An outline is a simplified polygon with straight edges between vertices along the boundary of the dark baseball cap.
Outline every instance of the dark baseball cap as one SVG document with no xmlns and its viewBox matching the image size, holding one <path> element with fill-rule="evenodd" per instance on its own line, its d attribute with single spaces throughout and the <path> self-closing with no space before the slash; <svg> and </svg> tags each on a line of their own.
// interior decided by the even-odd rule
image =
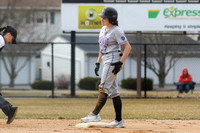
<svg viewBox="0 0 200 133">
<path fill-rule="evenodd" d="M 98 15 L 104 18 L 108 18 L 117 19 L 118 15 L 117 10 L 115 8 L 109 7 L 107 7 L 103 9 L 101 14 Z"/>
<path fill-rule="evenodd" d="M 13 37 L 13 39 L 12 44 L 16 44 L 17 33 L 16 29 L 11 26 L 7 26 L 6 28 L 6 32 L 9 32 Z"/>
</svg>

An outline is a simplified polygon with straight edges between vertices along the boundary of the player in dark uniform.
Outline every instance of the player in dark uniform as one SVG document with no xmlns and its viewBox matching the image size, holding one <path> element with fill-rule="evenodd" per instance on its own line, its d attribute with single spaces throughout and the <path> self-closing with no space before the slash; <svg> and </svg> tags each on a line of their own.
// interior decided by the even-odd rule
<svg viewBox="0 0 200 133">
<path fill-rule="evenodd" d="M 0 28 L 0 52 L 3 49 L 6 44 L 10 44 L 11 43 L 16 44 L 17 31 L 15 30 L 16 29 L 10 26 L 8 26 Z M 18 108 L 19 107 L 12 106 L 7 100 L 3 98 L 1 92 L 0 95 L 0 107 L 6 116 L 8 116 L 7 124 L 10 124 L 15 118 Z"/>
</svg>

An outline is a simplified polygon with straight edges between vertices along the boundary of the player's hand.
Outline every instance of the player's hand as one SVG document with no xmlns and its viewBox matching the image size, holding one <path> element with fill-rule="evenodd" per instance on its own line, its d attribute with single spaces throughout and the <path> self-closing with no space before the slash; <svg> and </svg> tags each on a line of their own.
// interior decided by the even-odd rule
<svg viewBox="0 0 200 133">
<path fill-rule="evenodd" d="M 94 71 L 95 71 L 96 76 L 99 76 L 98 71 L 99 71 L 100 63 L 95 63 L 96 66 Z"/>
<path fill-rule="evenodd" d="M 112 63 L 111 62 L 111 66 L 114 66 L 114 68 L 112 72 L 112 73 L 117 74 L 122 68 L 123 63 L 119 61 L 120 62 Z"/>
</svg>

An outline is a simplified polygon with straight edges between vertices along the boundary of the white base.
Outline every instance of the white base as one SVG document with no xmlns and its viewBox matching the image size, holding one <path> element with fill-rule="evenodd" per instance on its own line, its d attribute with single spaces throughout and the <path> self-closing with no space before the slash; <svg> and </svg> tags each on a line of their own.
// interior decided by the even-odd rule
<svg viewBox="0 0 200 133">
<path fill-rule="evenodd" d="M 83 128 L 96 127 L 112 127 L 108 124 L 110 123 L 100 122 L 89 122 L 87 123 L 82 123 L 76 124 L 76 127 L 79 128 Z"/>
</svg>

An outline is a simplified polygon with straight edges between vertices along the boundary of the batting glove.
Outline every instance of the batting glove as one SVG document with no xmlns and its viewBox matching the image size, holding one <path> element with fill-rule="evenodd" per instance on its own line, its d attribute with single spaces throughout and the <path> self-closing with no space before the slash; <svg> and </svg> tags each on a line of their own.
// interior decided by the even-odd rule
<svg viewBox="0 0 200 133">
<path fill-rule="evenodd" d="M 120 60 L 119 62 L 113 63 L 111 63 L 111 66 L 114 66 L 114 68 L 112 72 L 112 73 L 117 74 L 121 69 L 123 64 Z"/>
<path fill-rule="evenodd" d="M 95 71 L 96 76 L 99 76 L 98 71 L 99 71 L 100 63 L 95 63 L 96 66 L 94 71 Z"/>
</svg>

